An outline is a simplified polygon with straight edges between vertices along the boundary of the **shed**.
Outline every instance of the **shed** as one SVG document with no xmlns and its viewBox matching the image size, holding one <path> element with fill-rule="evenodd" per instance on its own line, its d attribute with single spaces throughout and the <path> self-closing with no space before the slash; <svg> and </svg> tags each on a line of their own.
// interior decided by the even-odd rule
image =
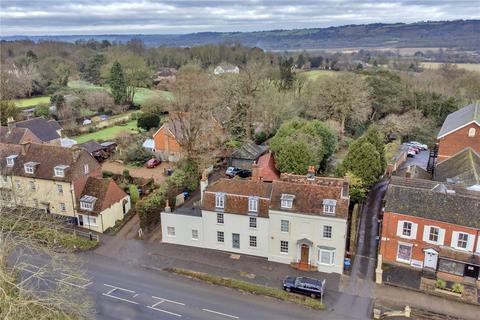
<svg viewBox="0 0 480 320">
<path fill-rule="evenodd" d="M 253 142 L 248 142 L 239 148 L 236 148 L 232 153 L 228 161 L 229 166 L 236 167 L 244 169 L 252 170 L 252 164 L 256 162 L 259 158 L 261 156 L 266 152 L 268 148 L 263 145 L 258 145 Z"/>
</svg>

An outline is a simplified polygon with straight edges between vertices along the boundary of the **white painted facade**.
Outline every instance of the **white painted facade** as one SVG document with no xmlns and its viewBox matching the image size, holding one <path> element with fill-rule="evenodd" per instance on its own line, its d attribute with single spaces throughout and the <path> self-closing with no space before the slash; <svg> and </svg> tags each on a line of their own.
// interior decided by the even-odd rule
<svg viewBox="0 0 480 320">
<path fill-rule="evenodd" d="M 162 242 L 189 246 L 200 247 L 205 247 L 204 242 L 204 237 L 202 221 L 202 216 L 192 216 L 168 212 L 162 212 L 161 215 L 162 237 Z M 198 239 L 194 239 L 192 236 L 193 230 L 198 230 Z M 173 234 L 169 232 L 169 228 L 173 228 Z"/>
<path fill-rule="evenodd" d="M 313 266 L 316 266 L 320 272 L 332 273 L 342 273 L 344 260 L 347 228 L 347 220 L 338 218 L 309 215 L 282 211 L 270 210 L 269 237 L 269 250 L 268 259 L 276 262 L 289 264 L 299 262 L 301 258 L 301 245 L 308 246 L 308 263 Z M 320 258 L 320 250 L 327 252 L 334 252 L 330 263 L 321 263 Z M 288 252 L 281 252 L 281 241 L 288 241 Z M 288 221 L 288 231 L 282 231 L 282 221 Z M 324 237 L 324 227 L 331 227 L 331 229 L 325 229 L 327 237 Z"/>
</svg>

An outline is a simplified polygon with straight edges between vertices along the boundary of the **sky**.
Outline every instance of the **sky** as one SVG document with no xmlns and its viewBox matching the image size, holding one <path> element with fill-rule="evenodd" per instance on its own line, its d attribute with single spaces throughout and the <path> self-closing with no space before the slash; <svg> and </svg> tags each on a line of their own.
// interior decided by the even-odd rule
<svg viewBox="0 0 480 320">
<path fill-rule="evenodd" d="M 339 26 L 349 24 L 409 22 L 466 19 L 480 19 L 480 0 L 380 0 L 376 1 L 342 0 L 254 0 L 247 1 L 235 0 L 202 0 L 198 1 L 184 0 L 161 1 L 151 0 L 74 0 L 0 0 L 0 36 L 15 35 L 122 34 L 173 34 L 212 31 L 251 31 Z"/>
</svg>

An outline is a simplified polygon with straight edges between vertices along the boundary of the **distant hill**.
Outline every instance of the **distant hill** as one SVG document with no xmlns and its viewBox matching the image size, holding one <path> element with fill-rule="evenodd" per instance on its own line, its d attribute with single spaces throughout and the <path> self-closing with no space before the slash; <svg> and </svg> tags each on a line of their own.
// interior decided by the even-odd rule
<svg viewBox="0 0 480 320">
<path fill-rule="evenodd" d="M 48 36 L 12 36 L 2 37 L 3 40 L 9 40 L 30 39 L 34 41 L 45 40 L 52 40 L 72 42 L 91 39 L 125 42 L 134 37 L 142 39 L 147 46 L 160 46 L 189 47 L 199 45 L 229 42 L 240 42 L 246 46 L 257 47 L 268 50 L 315 49 L 348 48 L 410 48 L 433 47 L 472 49 L 480 49 L 480 20 L 458 20 L 456 21 L 432 21 L 407 24 L 403 23 L 389 24 L 380 23 L 361 25 L 350 25 L 335 27 L 307 29 L 279 30 L 251 32 L 208 32 L 173 35 L 70 35 Z"/>
</svg>

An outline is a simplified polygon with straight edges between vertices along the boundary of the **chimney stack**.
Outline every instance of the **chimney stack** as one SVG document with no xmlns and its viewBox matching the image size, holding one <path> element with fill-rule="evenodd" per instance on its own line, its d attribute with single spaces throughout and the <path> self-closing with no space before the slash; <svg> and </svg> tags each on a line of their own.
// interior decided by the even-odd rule
<svg viewBox="0 0 480 320">
<path fill-rule="evenodd" d="M 409 178 L 408 179 L 412 177 L 411 167 L 409 166 L 407 169 L 406 173 L 405 171 L 405 178 Z"/>
<path fill-rule="evenodd" d="M 257 163 L 253 163 L 252 166 L 252 176 L 251 180 L 256 182 L 260 182 L 261 180 L 260 173 L 260 169 L 258 164 Z"/>
<path fill-rule="evenodd" d="M 307 179 L 312 180 L 316 179 L 315 178 L 315 174 L 316 170 L 315 171 L 315 166 L 309 166 L 308 168 L 307 175 Z"/>
<path fill-rule="evenodd" d="M 15 126 L 15 122 L 13 118 L 14 117 L 8 117 L 7 121 L 8 133 L 12 132 L 11 131 Z"/>
</svg>

